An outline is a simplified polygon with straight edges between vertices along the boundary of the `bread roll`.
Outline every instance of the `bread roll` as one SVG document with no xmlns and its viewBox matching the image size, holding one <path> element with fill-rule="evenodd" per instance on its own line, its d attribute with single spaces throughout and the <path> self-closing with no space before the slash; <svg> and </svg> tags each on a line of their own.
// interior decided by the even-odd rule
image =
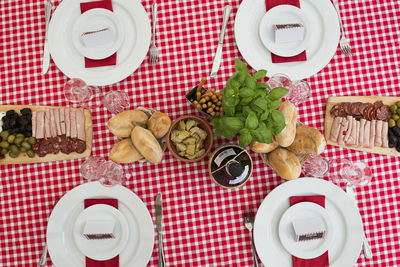
<svg viewBox="0 0 400 267">
<path fill-rule="evenodd" d="M 319 154 L 324 151 L 326 146 L 326 142 L 324 137 L 322 133 L 316 129 L 308 126 L 304 126 L 297 127 L 296 134 L 295 138 L 293 142 L 288 148 L 288 149 L 297 154 L 302 154 L 300 155 L 309 154 Z"/>
<path fill-rule="evenodd" d="M 144 112 L 136 110 L 129 110 L 120 113 L 108 120 L 108 127 L 111 132 L 118 137 L 123 138 L 129 137 L 131 133 L 133 128 L 137 125 L 139 126 L 143 126 L 147 124 L 148 118 L 146 114 Z"/>
<path fill-rule="evenodd" d="M 278 147 L 278 145 L 274 137 L 273 138 L 273 142 L 269 144 L 261 143 L 260 143 L 256 141 L 252 141 L 250 144 L 250 148 L 253 152 L 260 153 L 268 153 L 272 151 Z"/>
<path fill-rule="evenodd" d="M 113 161 L 119 163 L 131 163 L 139 160 L 143 158 L 143 157 L 139 152 L 134 146 L 131 140 L 132 139 L 125 139 L 115 144 L 109 154 L 109 158 Z"/>
<path fill-rule="evenodd" d="M 132 131 L 131 135 L 131 139 L 133 144 L 138 151 L 149 161 L 153 163 L 160 163 L 163 156 L 163 152 L 160 145 L 157 140 L 150 131 L 139 126 L 136 126 Z"/>
<path fill-rule="evenodd" d="M 156 138 L 161 138 L 165 136 L 168 132 L 171 125 L 171 119 L 166 114 L 156 111 L 150 118 L 147 125 L 149 130 L 151 131 Z"/>
<path fill-rule="evenodd" d="M 292 180 L 298 178 L 301 173 L 301 166 L 300 162 L 298 158 L 294 153 L 283 148 L 278 148 L 268 154 L 268 164 L 276 171 L 278 175 L 284 179 L 288 180 Z"/>
<path fill-rule="evenodd" d="M 287 147 L 291 145 L 295 137 L 296 132 L 296 128 L 297 116 L 298 116 L 296 107 L 291 103 L 287 101 L 283 102 L 279 108 L 285 118 L 285 123 L 286 125 L 284 129 L 276 136 L 275 137 L 278 144 L 283 147 Z"/>
</svg>

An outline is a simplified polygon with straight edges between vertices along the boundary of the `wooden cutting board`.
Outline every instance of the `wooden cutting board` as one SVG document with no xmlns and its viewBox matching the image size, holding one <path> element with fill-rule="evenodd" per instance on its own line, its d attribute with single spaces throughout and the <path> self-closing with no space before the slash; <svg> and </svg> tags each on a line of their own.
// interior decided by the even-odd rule
<svg viewBox="0 0 400 267">
<path fill-rule="evenodd" d="M 329 137 L 334 118 L 330 114 L 332 107 L 336 104 L 346 102 L 352 102 L 373 103 L 377 101 L 382 101 L 386 105 L 391 105 L 395 103 L 400 100 L 400 97 L 378 96 L 344 96 L 342 97 L 329 97 L 326 104 L 325 121 L 324 132 L 327 143 L 328 144 L 341 147 L 362 151 L 380 154 L 395 156 L 400 156 L 400 152 L 397 152 L 395 148 L 384 148 L 380 147 L 370 148 L 353 147 L 345 145 L 340 145 L 336 142 L 329 141 Z"/>
<path fill-rule="evenodd" d="M 57 154 L 48 154 L 44 157 L 40 157 L 36 154 L 34 158 L 29 158 L 25 153 L 21 153 L 17 158 L 12 158 L 7 155 L 5 159 L 0 159 L 0 164 L 18 164 L 37 163 L 54 161 L 75 159 L 79 158 L 88 157 L 91 153 L 93 132 L 92 127 L 92 118 L 90 110 L 84 109 L 85 121 L 86 143 L 86 149 L 83 153 L 79 154 L 75 152 L 69 154 L 65 154 L 60 152 Z M 48 106 L 37 106 L 15 105 L 0 105 L 0 112 L 4 112 L 8 110 L 14 110 L 19 113 L 19 109 L 20 110 L 24 108 L 29 108 L 33 111 L 44 111 L 47 109 L 53 109 L 62 108 L 64 107 Z M 69 107 L 72 110 L 76 110 L 76 108 Z"/>
</svg>

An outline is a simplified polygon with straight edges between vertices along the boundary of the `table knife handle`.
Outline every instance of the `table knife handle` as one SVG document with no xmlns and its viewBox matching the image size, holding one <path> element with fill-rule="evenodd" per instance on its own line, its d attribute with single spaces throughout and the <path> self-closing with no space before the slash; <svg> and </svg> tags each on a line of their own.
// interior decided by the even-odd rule
<svg viewBox="0 0 400 267">
<path fill-rule="evenodd" d="M 47 251 L 48 251 L 47 247 L 47 243 L 46 243 L 41 255 L 40 259 L 39 260 L 39 264 L 40 266 L 44 266 L 46 264 L 47 258 Z"/>
<path fill-rule="evenodd" d="M 164 253 L 163 251 L 162 234 L 160 233 L 158 233 L 158 266 L 161 267 L 165 267 Z"/>
<path fill-rule="evenodd" d="M 50 19 L 52 7 L 52 4 L 51 3 L 46 1 L 45 4 L 45 38 L 47 41 L 47 35 Z"/>
<path fill-rule="evenodd" d="M 365 233 L 363 233 L 363 249 L 364 255 L 366 259 L 371 259 L 372 257 L 372 252 L 368 241 L 365 235 Z"/>
<path fill-rule="evenodd" d="M 224 36 L 226 29 L 230 14 L 232 10 L 232 7 L 229 5 L 228 5 L 224 7 L 223 19 L 221 31 L 219 37 L 219 41 L 218 39 L 219 44 L 222 44 L 224 39 Z"/>
</svg>

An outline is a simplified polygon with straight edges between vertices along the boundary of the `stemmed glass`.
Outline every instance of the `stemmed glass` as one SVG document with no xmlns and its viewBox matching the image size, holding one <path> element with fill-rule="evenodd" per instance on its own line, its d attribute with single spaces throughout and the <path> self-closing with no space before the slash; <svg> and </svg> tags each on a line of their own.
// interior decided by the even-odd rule
<svg viewBox="0 0 400 267">
<path fill-rule="evenodd" d="M 311 89 L 309 85 L 306 81 L 301 80 L 297 81 L 291 81 L 291 80 L 287 75 L 283 74 L 275 74 L 270 77 L 270 78 L 267 83 L 271 88 L 272 89 L 278 87 L 284 87 L 288 89 L 289 89 L 289 91 L 285 97 L 285 99 L 296 105 L 302 103 L 307 99 L 311 92 Z"/>
<path fill-rule="evenodd" d="M 122 184 L 125 180 L 124 173 L 123 169 L 121 165 L 111 161 L 108 161 L 101 157 L 95 157 L 91 156 L 80 166 L 80 172 L 83 177 L 89 181 L 99 181 L 102 185 L 107 186 L 113 186 L 118 184 Z"/>
</svg>

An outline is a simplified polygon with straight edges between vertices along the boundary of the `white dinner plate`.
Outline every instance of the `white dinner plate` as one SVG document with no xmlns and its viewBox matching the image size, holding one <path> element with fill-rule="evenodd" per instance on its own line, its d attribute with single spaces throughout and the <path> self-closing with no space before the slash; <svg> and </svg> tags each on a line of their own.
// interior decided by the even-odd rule
<svg viewBox="0 0 400 267">
<path fill-rule="evenodd" d="M 127 244 L 129 235 L 129 228 L 126 219 L 119 210 L 109 205 L 101 204 L 96 204 L 85 209 L 81 212 L 76 221 L 73 230 L 73 234 L 75 242 L 79 250 L 86 256 L 92 259 L 102 261 L 110 259 L 120 254 Z M 110 239 L 104 239 L 90 240 L 83 236 L 83 232 L 86 222 L 91 221 L 102 221 L 106 220 L 115 222 L 115 229 L 114 238 Z"/>
<path fill-rule="evenodd" d="M 125 34 L 123 25 L 116 14 L 108 9 L 100 8 L 96 8 L 87 11 L 79 16 L 72 29 L 72 40 L 75 47 L 81 55 L 91 59 L 101 59 L 106 58 L 114 54 L 120 47 L 124 39 Z M 104 28 L 108 28 L 113 38 L 111 42 L 101 45 L 93 47 L 86 47 L 81 39 L 83 34 L 89 32 L 95 32 Z"/>
<path fill-rule="evenodd" d="M 53 14 L 50 22 L 48 34 L 49 49 L 54 62 L 63 73 L 70 78 L 80 78 L 90 85 L 100 86 L 109 85 L 121 81 L 133 73 L 140 65 L 144 59 L 149 48 L 151 35 L 150 21 L 146 12 L 139 0 L 112 0 L 113 11 L 124 26 L 125 35 L 122 44 L 117 53 L 117 64 L 113 66 L 107 66 L 91 68 L 85 68 L 84 58 L 76 49 L 72 41 L 72 28 L 75 22 L 81 14 L 80 5 L 81 0 L 63 0 Z"/>
<path fill-rule="evenodd" d="M 265 266 L 269 266 L 292 267 L 292 256 L 283 246 L 279 237 L 279 223 L 283 214 L 290 207 L 289 198 L 292 196 L 315 195 L 325 195 L 325 208 L 333 225 L 335 226 L 334 237 L 328 249 L 329 261 L 331 267 L 353 266 L 360 254 L 362 243 L 362 223 L 360 214 L 354 202 L 343 190 L 331 183 L 321 179 L 311 178 L 301 178 L 294 180 L 285 182 L 269 193 L 260 206 L 255 219 L 254 230 L 255 245 L 259 257 Z"/>
<path fill-rule="evenodd" d="M 264 46 L 270 51 L 275 54 L 286 57 L 294 56 L 299 54 L 305 50 L 310 39 L 310 35 L 306 34 L 309 32 L 307 30 L 310 26 L 305 18 L 301 9 L 296 7 L 292 5 L 278 5 L 267 12 L 263 17 L 259 25 L 259 35 Z M 274 24 L 302 24 L 305 30 L 304 39 L 301 41 L 282 43 L 275 43 L 275 37 Z"/>
<path fill-rule="evenodd" d="M 97 182 L 91 182 L 80 185 L 69 191 L 58 201 L 51 214 L 48 222 L 46 238 L 50 257 L 53 263 L 56 267 L 85 267 L 85 256 L 77 247 L 73 235 L 73 227 L 79 215 L 84 209 L 84 200 L 92 198 L 111 198 L 118 199 L 118 209 L 128 222 L 129 230 L 128 243 L 119 255 L 119 260 L 120 266 L 146 266 L 152 255 L 154 244 L 154 228 L 152 219 L 149 212 L 144 204 L 137 195 L 127 188 L 120 185 L 109 187 L 104 186 Z"/>
<path fill-rule="evenodd" d="M 318 257 L 327 251 L 333 239 L 334 233 L 334 229 L 327 211 L 319 205 L 311 202 L 302 202 L 292 206 L 283 214 L 279 223 L 279 236 L 282 244 L 289 253 L 299 258 L 306 259 L 310 259 Z M 296 242 L 295 234 L 292 222 L 296 220 L 309 219 L 311 218 L 318 218 L 322 220 L 325 226 L 325 237 L 322 239 L 303 241 Z"/>
<path fill-rule="evenodd" d="M 264 46 L 259 35 L 259 25 L 263 16 L 266 14 L 265 0 L 243 0 L 236 15 L 234 29 L 236 43 L 241 54 L 250 66 L 256 70 L 266 69 L 268 77 L 278 73 L 283 73 L 289 76 L 293 80 L 299 80 L 310 77 L 318 72 L 328 64 L 336 52 L 340 35 L 340 30 L 338 17 L 333 5 L 329 0 L 300 0 L 301 11 L 306 19 L 306 24 L 309 25 L 306 30 L 310 36 L 310 40 L 307 44 L 306 50 L 307 60 L 287 63 L 272 63 L 270 51 Z"/>
</svg>

